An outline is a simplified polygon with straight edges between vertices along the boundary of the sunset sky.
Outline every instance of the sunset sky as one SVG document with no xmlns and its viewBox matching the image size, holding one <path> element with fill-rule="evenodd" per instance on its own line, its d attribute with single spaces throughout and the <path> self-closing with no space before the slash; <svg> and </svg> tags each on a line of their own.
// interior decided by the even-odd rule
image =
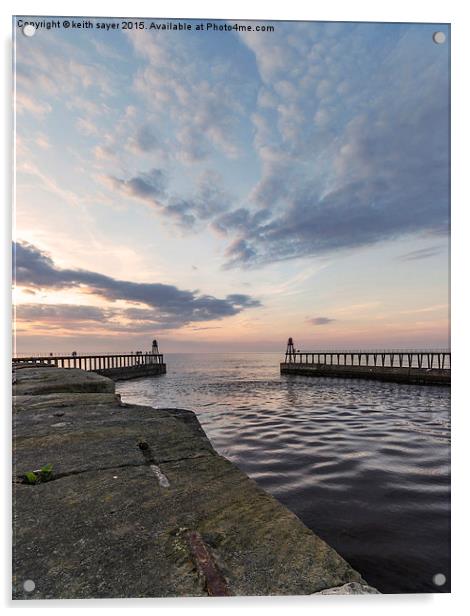
<svg viewBox="0 0 470 616">
<path fill-rule="evenodd" d="M 16 267 L 16 350 L 20 352 L 150 350 L 151 338 L 158 337 L 162 351 L 282 351 L 290 335 L 301 348 L 447 347 L 449 343 L 448 295 L 449 191 L 449 29 L 446 25 L 273 22 L 275 32 L 195 31 L 203 21 L 192 21 L 193 31 L 40 29 L 29 39 L 16 28 L 16 202 L 14 240 Z M 447 34 L 444 45 L 432 42 L 436 30 Z M 254 27 L 266 22 L 237 22 Z"/>
</svg>

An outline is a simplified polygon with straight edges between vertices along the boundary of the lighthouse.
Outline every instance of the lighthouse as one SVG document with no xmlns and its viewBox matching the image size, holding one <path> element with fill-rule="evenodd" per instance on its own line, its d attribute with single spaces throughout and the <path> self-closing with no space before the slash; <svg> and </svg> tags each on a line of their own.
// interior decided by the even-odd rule
<svg viewBox="0 0 470 616">
<path fill-rule="evenodd" d="M 286 364 L 287 362 L 291 363 L 293 358 L 295 362 L 295 349 L 293 339 L 291 336 L 288 340 L 286 352 L 285 356 L 285 360 Z"/>
</svg>

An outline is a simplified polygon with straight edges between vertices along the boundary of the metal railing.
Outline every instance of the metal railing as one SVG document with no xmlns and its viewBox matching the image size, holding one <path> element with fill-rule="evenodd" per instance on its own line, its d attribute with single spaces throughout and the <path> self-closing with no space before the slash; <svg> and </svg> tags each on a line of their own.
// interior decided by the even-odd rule
<svg viewBox="0 0 470 616">
<path fill-rule="evenodd" d="M 451 369 L 451 352 L 447 350 L 424 350 L 399 349 L 395 350 L 353 350 L 305 351 L 285 352 L 285 363 L 293 364 L 312 365 L 353 366 L 390 367 L 449 370 Z"/>
<path fill-rule="evenodd" d="M 149 352 L 136 352 L 115 354 L 117 353 L 83 354 L 74 353 L 70 355 L 41 355 L 17 356 L 12 358 L 13 365 L 19 365 L 32 364 L 30 365 L 44 364 L 62 368 L 77 368 L 90 371 L 99 371 L 108 370 L 116 368 L 124 368 L 148 365 L 163 364 L 163 354 L 153 354 Z"/>
</svg>

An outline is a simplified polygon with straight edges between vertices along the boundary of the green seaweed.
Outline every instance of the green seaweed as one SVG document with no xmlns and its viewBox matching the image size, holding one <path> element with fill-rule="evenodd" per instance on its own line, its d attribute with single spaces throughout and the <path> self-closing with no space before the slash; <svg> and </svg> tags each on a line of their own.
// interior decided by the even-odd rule
<svg viewBox="0 0 470 616">
<path fill-rule="evenodd" d="M 38 470 L 32 471 L 28 471 L 24 473 L 24 477 L 25 483 L 32 485 L 37 484 L 41 482 L 45 482 L 49 481 L 52 477 L 52 471 L 53 467 L 50 463 L 43 466 Z"/>
<path fill-rule="evenodd" d="M 35 484 L 37 483 L 39 479 L 35 472 L 29 471 L 30 472 L 26 472 L 24 475 L 26 482 L 27 483 L 31 484 Z"/>
<path fill-rule="evenodd" d="M 52 464 L 49 463 L 40 468 L 41 480 L 43 481 L 47 481 L 51 479 L 52 473 Z"/>
</svg>

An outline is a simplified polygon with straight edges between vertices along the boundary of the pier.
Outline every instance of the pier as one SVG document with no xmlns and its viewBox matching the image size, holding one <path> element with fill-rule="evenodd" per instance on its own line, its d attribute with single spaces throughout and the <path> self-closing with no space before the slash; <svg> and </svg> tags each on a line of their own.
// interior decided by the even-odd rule
<svg viewBox="0 0 470 616">
<path fill-rule="evenodd" d="M 50 366 L 58 368 L 79 369 L 96 373 L 110 378 L 114 381 L 166 373 L 166 365 L 162 354 L 158 352 L 158 344 L 154 339 L 151 352 L 135 351 L 137 352 L 90 354 L 73 352 L 65 355 L 57 355 L 53 354 L 32 356 L 16 356 L 12 360 L 14 366 Z"/>
<path fill-rule="evenodd" d="M 294 374 L 311 376 L 372 379 L 402 383 L 419 384 L 450 385 L 451 381 L 451 352 L 447 350 L 418 350 L 414 349 L 370 350 L 326 350 L 306 351 L 295 349 L 293 339 L 289 338 L 284 360 L 280 365 L 280 374 Z"/>
<path fill-rule="evenodd" d="M 116 395 L 114 381 L 90 371 L 57 368 L 43 364 L 13 366 L 13 599 L 143 598 L 149 597 L 341 594 L 377 594 L 338 553 L 304 525 L 301 520 L 214 449 L 193 412 L 182 409 L 130 405 Z"/>
</svg>

